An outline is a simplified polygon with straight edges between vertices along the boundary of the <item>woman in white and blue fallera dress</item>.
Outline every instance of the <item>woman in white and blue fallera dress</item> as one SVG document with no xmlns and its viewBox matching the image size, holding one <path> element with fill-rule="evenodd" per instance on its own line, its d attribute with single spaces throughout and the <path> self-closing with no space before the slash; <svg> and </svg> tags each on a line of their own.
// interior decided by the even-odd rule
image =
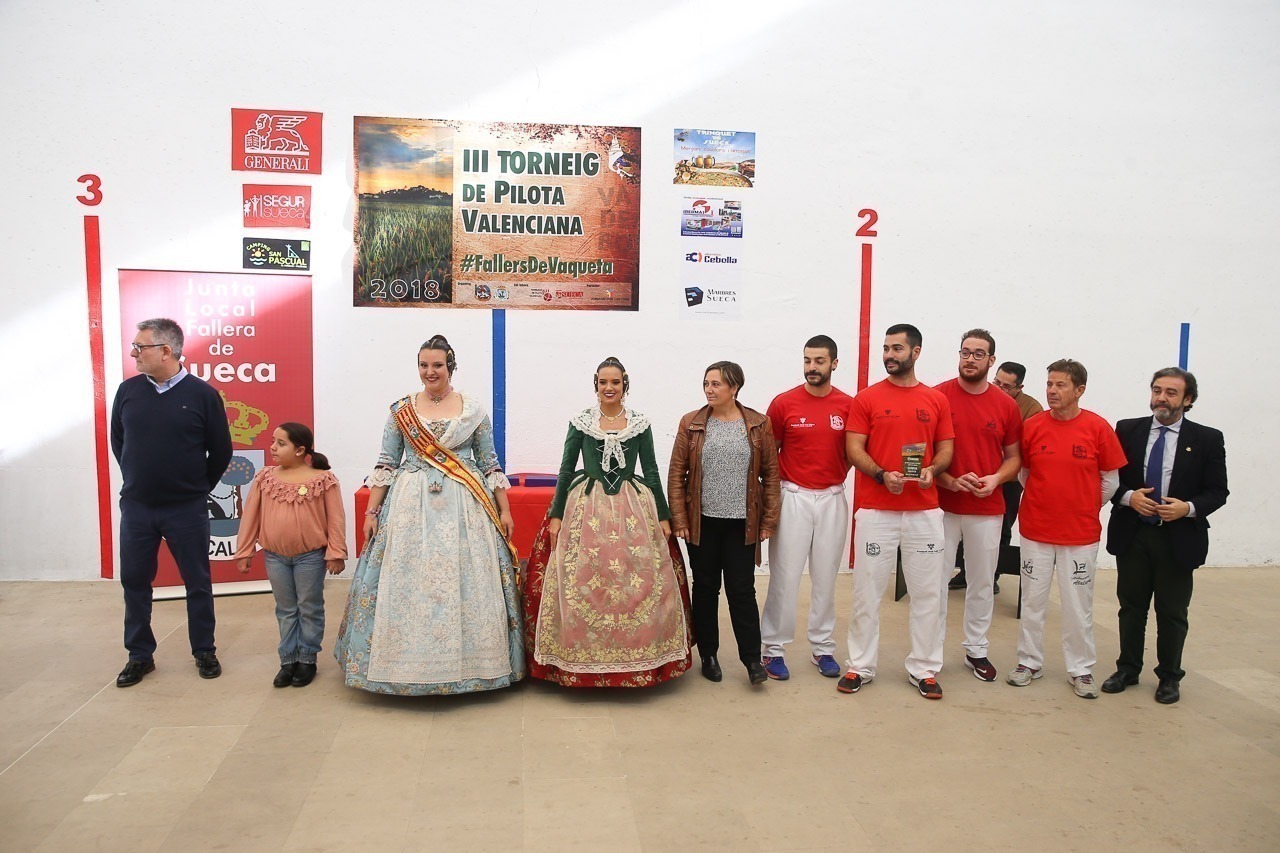
<svg viewBox="0 0 1280 853">
<path fill-rule="evenodd" d="M 512 522 L 505 491 L 510 486 L 498 463 L 489 416 L 477 400 L 453 390 L 449 382 L 457 365 L 453 350 L 442 336 L 434 336 L 419 351 L 418 367 L 425 388 L 394 403 L 383 433 L 382 449 L 371 482 L 370 510 L 363 521 L 368 543 L 357 565 L 335 649 L 347 685 L 372 692 L 406 695 L 452 694 L 503 688 L 524 677 L 520 607 L 510 541 Z"/>
</svg>

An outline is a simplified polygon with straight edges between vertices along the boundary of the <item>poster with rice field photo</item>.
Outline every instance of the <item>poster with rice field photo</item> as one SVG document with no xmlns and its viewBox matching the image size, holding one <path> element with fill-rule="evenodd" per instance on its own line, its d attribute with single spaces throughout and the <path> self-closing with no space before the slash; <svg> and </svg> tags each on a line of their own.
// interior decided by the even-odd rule
<svg viewBox="0 0 1280 853">
<path fill-rule="evenodd" d="M 375 117 L 354 118 L 355 193 L 353 300 L 354 306 L 638 310 L 639 304 L 640 128 Z"/>
</svg>

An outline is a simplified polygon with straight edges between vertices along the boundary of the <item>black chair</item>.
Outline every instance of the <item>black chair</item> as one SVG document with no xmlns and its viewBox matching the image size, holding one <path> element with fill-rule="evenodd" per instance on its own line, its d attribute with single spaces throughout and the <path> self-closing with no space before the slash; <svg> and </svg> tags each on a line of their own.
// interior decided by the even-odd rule
<svg viewBox="0 0 1280 853">
<path fill-rule="evenodd" d="M 1020 547 L 1011 545 L 1001 548 L 998 558 L 997 575 L 1013 575 L 1019 578 L 1019 594 L 1016 615 L 1019 619 L 1021 615 L 1022 593 L 1020 578 Z M 900 601 L 908 593 L 902 565 L 901 549 L 897 554 L 895 584 L 895 602 Z M 958 551 L 957 566 L 963 567 L 963 542 Z"/>
</svg>

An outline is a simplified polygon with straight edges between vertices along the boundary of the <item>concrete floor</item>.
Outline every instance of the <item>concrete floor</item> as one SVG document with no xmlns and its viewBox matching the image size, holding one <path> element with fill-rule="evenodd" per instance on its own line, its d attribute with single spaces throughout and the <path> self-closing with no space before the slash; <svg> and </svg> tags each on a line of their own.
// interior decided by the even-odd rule
<svg viewBox="0 0 1280 853">
<path fill-rule="evenodd" d="M 535 682 L 478 696 L 408 699 L 368 695 L 341 687 L 329 648 L 348 589 L 345 580 L 328 583 L 328 635 L 317 682 L 304 689 L 274 689 L 276 628 L 267 594 L 218 599 L 220 680 L 201 681 L 188 654 L 182 602 L 156 603 L 157 671 L 135 688 L 116 689 L 122 604 L 113 583 L 0 583 L 0 850 L 32 850 L 720 850 L 1280 849 L 1280 621 L 1280 570 L 1208 569 L 1198 571 L 1182 703 L 1167 708 L 1153 702 L 1154 676 L 1122 694 L 1088 701 L 1073 696 L 1062 669 L 1056 601 L 1049 614 L 1047 676 L 1025 689 L 976 681 L 963 667 L 958 635 L 962 594 L 952 592 L 943 702 L 927 702 L 909 686 L 900 668 L 907 646 L 906 602 L 883 604 L 880 677 L 854 697 L 841 694 L 809 664 L 803 639 L 790 656 L 793 679 L 752 689 L 735 661 L 717 686 L 692 671 L 678 681 L 646 691 L 573 691 Z M 1102 573 L 1096 603 L 1099 680 L 1110 673 L 1117 649 L 1113 572 Z M 1016 581 L 1009 578 L 998 600 L 991 656 L 1003 675 L 1014 663 Z M 841 657 L 852 582 L 840 577 L 838 634 Z M 722 617 L 723 646 L 732 649 L 726 614 Z"/>
</svg>

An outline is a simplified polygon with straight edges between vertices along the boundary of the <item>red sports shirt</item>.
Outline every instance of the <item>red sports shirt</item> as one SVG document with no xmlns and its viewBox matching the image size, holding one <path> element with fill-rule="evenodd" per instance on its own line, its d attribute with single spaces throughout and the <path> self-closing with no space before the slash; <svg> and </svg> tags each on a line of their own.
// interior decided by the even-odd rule
<svg viewBox="0 0 1280 853">
<path fill-rule="evenodd" d="M 1103 418 L 1088 410 L 1081 410 L 1078 416 L 1068 421 L 1058 421 L 1048 410 L 1033 416 L 1024 423 L 1021 447 L 1023 466 L 1029 471 L 1019 511 L 1019 525 L 1022 536 L 1034 541 L 1063 546 L 1088 545 L 1100 541 L 1101 473 L 1125 466 L 1126 458 L 1115 432 Z"/>
<path fill-rule="evenodd" d="M 868 436 L 866 448 L 873 460 L 887 471 L 902 471 L 902 449 L 904 445 L 920 443 L 925 444 L 924 465 L 932 465 L 935 442 L 955 438 L 949 402 L 941 393 L 923 384 L 907 387 L 899 386 L 885 379 L 854 396 L 847 431 Z M 856 505 L 860 508 L 909 511 L 933 509 L 939 507 L 937 486 L 922 490 L 914 481 L 907 481 L 902 495 L 894 495 L 872 478 L 859 471 L 856 477 Z"/>
<path fill-rule="evenodd" d="M 949 400 L 955 432 L 954 456 L 948 471 L 954 478 L 970 472 L 983 476 L 994 474 L 1004 461 L 1004 447 L 1019 444 L 1022 433 L 1022 419 L 1019 407 L 1008 395 L 990 383 L 981 394 L 971 394 L 962 387 L 958 379 L 952 379 L 935 387 Z M 979 498 L 967 491 L 955 492 L 939 487 L 939 502 L 942 509 L 950 513 L 974 515 L 1003 515 L 1005 507 L 1003 488 L 997 487 L 987 498 Z"/>
<path fill-rule="evenodd" d="M 825 397 L 816 397 L 808 392 L 804 384 L 776 396 L 767 410 L 779 451 L 780 478 L 806 489 L 820 490 L 844 483 L 850 466 L 846 459 L 845 431 L 854 398 L 834 387 Z"/>
</svg>

